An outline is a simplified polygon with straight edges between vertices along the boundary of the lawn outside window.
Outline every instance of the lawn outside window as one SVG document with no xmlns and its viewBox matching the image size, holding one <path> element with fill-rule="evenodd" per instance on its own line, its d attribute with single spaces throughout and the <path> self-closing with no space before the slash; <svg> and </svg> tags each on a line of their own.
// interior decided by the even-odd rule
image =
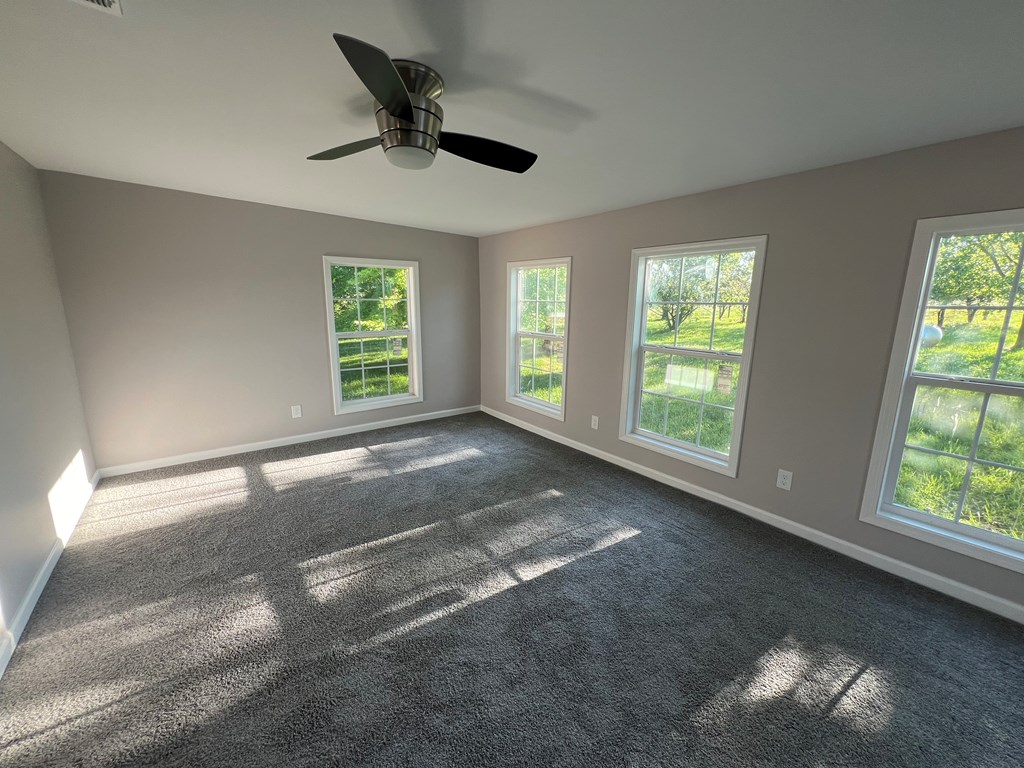
<svg viewBox="0 0 1024 768">
<path fill-rule="evenodd" d="M 423 401 L 422 390 L 418 297 L 418 264 L 414 262 L 324 256 L 329 348 L 336 415 Z"/>
<path fill-rule="evenodd" d="M 860 519 L 1024 573 L 1024 288 L 1020 281 L 1024 264 L 1024 209 L 918 221 Z"/>
<path fill-rule="evenodd" d="M 620 435 L 621 440 L 734 477 L 737 473 L 740 445 L 763 262 L 768 238 L 761 236 L 633 250 Z"/>
<path fill-rule="evenodd" d="M 506 396 L 507 402 L 564 421 L 570 274 L 570 258 L 508 263 L 509 313 L 508 318 Z"/>
</svg>

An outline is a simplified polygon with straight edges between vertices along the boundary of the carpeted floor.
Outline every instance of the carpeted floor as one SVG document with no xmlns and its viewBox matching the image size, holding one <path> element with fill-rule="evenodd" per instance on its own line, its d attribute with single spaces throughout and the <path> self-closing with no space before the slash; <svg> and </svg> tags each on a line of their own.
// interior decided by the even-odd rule
<svg viewBox="0 0 1024 768">
<path fill-rule="evenodd" d="M 182 466 L 103 481 L 56 569 L 0 686 L 0 766 L 520 766 L 1019 766 L 1024 756 L 1024 628 L 879 572 L 713 505 L 477 414 Z"/>
</svg>

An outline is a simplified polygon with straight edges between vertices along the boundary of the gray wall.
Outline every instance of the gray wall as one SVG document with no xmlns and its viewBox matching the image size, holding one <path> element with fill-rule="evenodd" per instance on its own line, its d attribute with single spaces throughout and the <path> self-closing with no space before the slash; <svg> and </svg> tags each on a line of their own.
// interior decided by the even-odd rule
<svg viewBox="0 0 1024 768">
<path fill-rule="evenodd" d="M 81 510 L 61 508 L 55 494 L 56 510 L 51 510 L 50 493 L 63 475 L 80 485 L 93 471 L 91 451 L 78 391 L 69 338 L 46 227 L 36 171 L 4 145 L 0 143 L 0 604 L 4 621 L 9 626 L 21 608 L 32 583 L 58 538 L 54 516 L 74 515 Z M 81 451 L 78 475 L 65 474 Z"/>
<path fill-rule="evenodd" d="M 1013 600 L 1024 594 L 1024 576 L 859 522 L 858 516 L 915 222 L 921 218 L 1024 206 L 1020 158 L 1024 158 L 1024 130 L 1013 130 L 486 238 L 480 241 L 482 397 L 484 405 L 569 438 L 793 520 L 858 545 Z M 734 480 L 617 440 L 631 248 L 760 234 L 769 235 L 739 474 Z M 505 403 L 506 262 L 558 256 L 573 257 L 565 424 Z M 788 493 L 774 488 L 779 467 L 794 471 L 793 489 Z M 601 416 L 601 430 L 590 430 L 590 414 Z"/>
<path fill-rule="evenodd" d="M 43 195 L 96 462 L 100 468 L 479 404 L 479 310 L 477 241 L 471 238 L 47 171 L 42 174 Z M 340 416 L 334 416 L 328 351 L 322 258 L 326 254 L 420 261 L 424 403 Z M 303 418 L 292 420 L 290 405 L 302 404 Z"/>
</svg>

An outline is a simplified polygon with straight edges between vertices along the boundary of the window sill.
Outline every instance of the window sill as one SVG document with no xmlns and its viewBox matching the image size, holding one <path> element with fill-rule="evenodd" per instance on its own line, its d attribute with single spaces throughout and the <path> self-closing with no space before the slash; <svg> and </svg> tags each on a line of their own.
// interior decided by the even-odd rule
<svg viewBox="0 0 1024 768">
<path fill-rule="evenodd" d="M 735 462 L 731 462 L 727 459 L 718 460 L 710 456 L 673 445 L 634 433 L 620 433 L 619 440 L 683 461 L 733 478 L 737 477 L 737 467 Z"/>
<path fill-rule="evenodd" d="M 351 401 L 335 407 L 335 415 L 339 416 L 350 413 L 373 410 L 422 402 L 424 398 L 420 395 L 402 395 L 367 399 L 358 401 Z"/>
<path fill-rule="evenodd" d="M 506 398 L 506 402 L 560 421 L 564 421 L 564 410 L 551 406 L 546 406 L 539 401 L 532 400 L 521 396 L 512 396 Z"/>
<path fill-rule="evenodd" d="M 1020 573 L 1024 573 L 1024 552 L 955 530 L 887 510 L 878 510 L 878 512 L 862 514 L 861 521 L 925 542 L 1001 567 Z"/>
</svg>

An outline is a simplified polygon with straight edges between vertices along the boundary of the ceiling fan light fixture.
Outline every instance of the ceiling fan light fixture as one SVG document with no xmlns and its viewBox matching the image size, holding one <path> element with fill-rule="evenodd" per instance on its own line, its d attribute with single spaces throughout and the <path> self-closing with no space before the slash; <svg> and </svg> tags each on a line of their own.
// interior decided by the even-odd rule
<svg viewBox="0 0 1024 768">
<path fill-rule="evenodd" d="M 427 149 L 422 147 L 405 145 L 397 145 L 389 147 L 385 150 L 385 155 L 392 165 L 406 170 L 422 170 L 431 166 L 434 160 L 434 154 Z"/>
</svg>

